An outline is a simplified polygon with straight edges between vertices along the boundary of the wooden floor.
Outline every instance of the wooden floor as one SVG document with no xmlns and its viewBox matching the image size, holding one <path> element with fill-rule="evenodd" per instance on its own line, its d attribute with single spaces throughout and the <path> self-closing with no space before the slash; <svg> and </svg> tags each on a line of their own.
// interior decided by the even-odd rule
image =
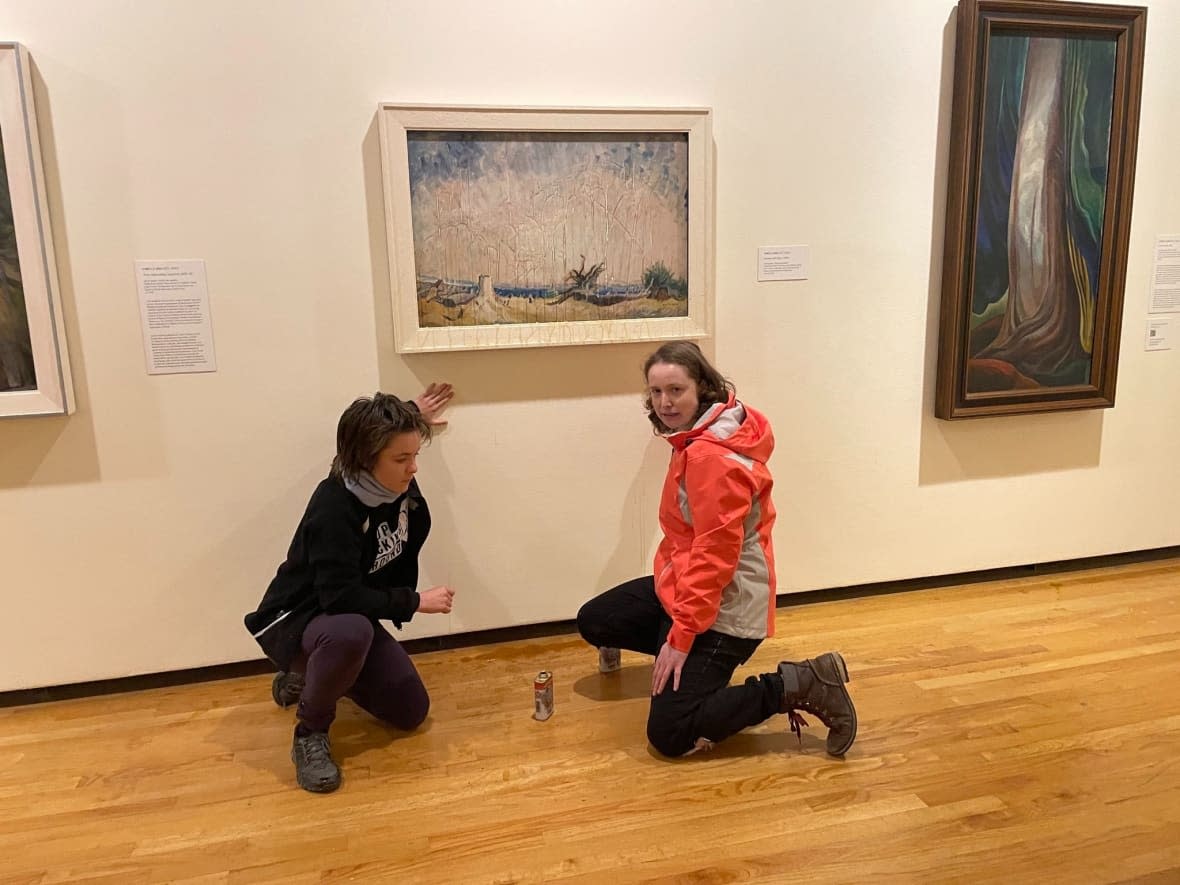
<svg viewBox="0 0 1180 885">
<path fill-rule="evenodd" d="M 267 676 L 0 710 L 0 882 L 231 883 L 351 881 L 447 883 L 816 882 L 1180 882 L 1180 559 L 1141 565 L 791 607 L 778 612 L 779 637 L 766 643 L 738 676 L 774 668 L 777 661 L 840 648 L 848 661 L 860 720 L 860 738 L 843 762 L 822 753 L 823 726 L 805 732 L 801 751 L 780 716 L 705 753 L 675 762 L 655 757 L 643 740 L 650 665 L 626 653 L 623 672 L 600 677 L 593 652 L 572 636 L 418 655 L 415 659 L 433 696 L 433 712 L 419 733 L 389 733 L 348 703 L 332 732 L 346 780 L 339 793 L 318 797 L 296 789 L 288 753 L 293 715 L 272 705 Z M 556 672 L 556 715 L 546 723 L 532 721 L 532 676 L 543 667 Z"/>
</svg>

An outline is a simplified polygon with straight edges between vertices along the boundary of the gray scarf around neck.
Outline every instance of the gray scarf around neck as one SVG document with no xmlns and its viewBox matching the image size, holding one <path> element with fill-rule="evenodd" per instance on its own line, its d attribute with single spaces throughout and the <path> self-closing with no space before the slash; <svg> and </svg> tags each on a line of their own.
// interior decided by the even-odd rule
<svg viewBox="0 0 1180 885">
<path fill-rule="evenodd" d="M 344 477 L 344 483 L 347 489 L 351 492 L 367 507 L 373 507 L 394 502 L 400 495 L 390 491 L 382 485 L 367 471 L 362 471 L 355 479 Z"/>
</svg>

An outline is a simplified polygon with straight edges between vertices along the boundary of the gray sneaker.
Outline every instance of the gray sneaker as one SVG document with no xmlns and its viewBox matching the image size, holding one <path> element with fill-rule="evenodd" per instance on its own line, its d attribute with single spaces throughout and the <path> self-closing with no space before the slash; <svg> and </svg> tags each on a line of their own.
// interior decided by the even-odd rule
<svg viewBox="0 0 1180 885">
<path fill-rule="evenodd" d="M 800 727 L 807 724 L 796 711 L 814 713 L 829 729 L 826 747 L 829 754 L 839 757 L 844 755 L 854 742 L 857 730 L 857 718 L 855 708 L 845 686 L 850 679 L 844 659 L 838 652 L 830 652 L 799 663 L 786 661 L 779 664 L 778 669 L 785 685 L 781 711 L 789 715 L 792 729 L 798 736 Z"/>
<path fill-rule="evenodd" d="M 300 699 L 305 683 L 303 675 L 298 673 L 279 671 L 272 681 L 272 698 L 279 707 L 286 708 L 297 703 Z"/>
<path fill-rule="evenodd" d="M 294 736 L 291 756 L 296 768 L 297 781 L 300 787 L 310 792 L 325 793 L 335 791 L 341 785 L 341 773 L 331 754 L 330 742 L 326 732 L 313 732 L 303 736 Z"/>
</svg>

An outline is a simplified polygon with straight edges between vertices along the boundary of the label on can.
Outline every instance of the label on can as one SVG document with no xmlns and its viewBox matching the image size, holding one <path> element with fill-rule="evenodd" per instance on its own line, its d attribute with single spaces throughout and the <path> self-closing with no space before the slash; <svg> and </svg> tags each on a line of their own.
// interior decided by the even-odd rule
<svg viewBox="0 0 1180 885">
<path fill-rule="evenodd" d="M 554 711 L 553 684 L 552 672 L 542 670 L 537 676 L 534 682 L 534 695 L 535 709 L 534 718 L 539 721 L 544 721 L 551 717 Z"/>
<path fill-rule="evenodd" d="M 599 661 L 598 668 L 600 673 L 609 673 L 621 669 L 621 654 L 619 649 L 603 647 L 599 649 Z"/>
</svg>

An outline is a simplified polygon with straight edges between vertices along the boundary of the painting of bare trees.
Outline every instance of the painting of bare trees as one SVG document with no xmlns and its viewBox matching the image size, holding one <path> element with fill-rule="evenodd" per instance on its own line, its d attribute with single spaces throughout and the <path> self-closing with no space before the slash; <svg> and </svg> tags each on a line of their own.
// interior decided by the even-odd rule
<svg viewBox="0 0 1180 885">
<path fill-rule="evenodd" d="M 941 418 L 1111 406 L 1113 401 L 1136 138 L 1145 10 L 1137 8 L 1003 0 L 964 0 L 960 5 L 953 148 L 945 263 L 937 413 Z"/>
<path fill-rule="evenodd" d="M 410 132 L 409 167 L 419 317 L 422 326 L 551 322 L 687 315 L 688 211 L 687 136 L 648 136 L 643 141 L 598 134 Z"/>
<path fill-rule="evenodd" d="M 620 112 L 468 111 L 384 106 L 383 129 L 391 260 L 401 350 L 589 343 L 701 336 L 706 327 L 705 295 L 710 267 L 707 250 L 711 219 L 705 175 L 708 153 L 708 111 L 682 115 L 648 115 L 637 121 Z"/>
</svg>

